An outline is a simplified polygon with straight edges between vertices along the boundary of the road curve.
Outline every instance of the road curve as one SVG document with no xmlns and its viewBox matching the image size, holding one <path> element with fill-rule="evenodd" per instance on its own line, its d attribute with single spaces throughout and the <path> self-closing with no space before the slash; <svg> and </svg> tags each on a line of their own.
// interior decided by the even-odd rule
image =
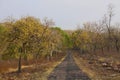
<svg viewBox="0 0 120 80">
<path fill-rule="evenodd" d="M 83 73 L 81 69 L 79 69 L 79 68 L 76 64 L 73 58 L 71 53 L 69 52 L 64 60 L 56 67 L 55 68 L 48 77 L 48 80 L 91 80 L 84 72 Z"/>
</svg>

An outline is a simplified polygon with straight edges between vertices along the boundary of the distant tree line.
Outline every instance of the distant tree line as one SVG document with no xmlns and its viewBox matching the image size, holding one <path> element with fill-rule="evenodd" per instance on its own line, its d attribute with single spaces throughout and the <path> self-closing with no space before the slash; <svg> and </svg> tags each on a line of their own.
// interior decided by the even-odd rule
<svg viewBox="0 0 120 80">
<path fill-rule="evenodd" d="M 108 13 L 105 15 L 104 15 L 103 19 L 97 22 L 88 22 L 84 23 L 83 27 L 78 29 L 75 31 L 73 33 L 71 37 L 72 38 L 73 46 L 74 49 L 77 49 L 81 51 L 81 53 L 90 52 L 94 52 L 98 50 L 101 50 L 103 54 L 105 50 L 109 51 L 113 51 L 114 50 L 115 52 L 115 49 L 118 53 L 120 50 L 120 25 L 119 23 L 115 24 L 112 24 L 112 20 L 114 15 L 114 10 L 113 10 L 114 8 L 112 4 L 111 3 L 108 7 Z"/>
</svg>

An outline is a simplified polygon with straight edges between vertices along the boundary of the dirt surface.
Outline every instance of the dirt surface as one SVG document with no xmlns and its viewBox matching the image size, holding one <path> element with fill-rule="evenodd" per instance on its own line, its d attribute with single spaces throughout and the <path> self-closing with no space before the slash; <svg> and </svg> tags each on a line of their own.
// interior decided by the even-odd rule
<svg viewBox="0 0 120 80">
<path fill-rule="evenodd" d="M 72 54 L 73 53 L 69 52 L 66 57 L 61 64 L 58 65 L 48 77 L 48 80 L 91 80 L 84 72 L 83 73 L 81 69 L 79 69 L 79 68 L 76 64 L 72 56 Z"/>
</svg>

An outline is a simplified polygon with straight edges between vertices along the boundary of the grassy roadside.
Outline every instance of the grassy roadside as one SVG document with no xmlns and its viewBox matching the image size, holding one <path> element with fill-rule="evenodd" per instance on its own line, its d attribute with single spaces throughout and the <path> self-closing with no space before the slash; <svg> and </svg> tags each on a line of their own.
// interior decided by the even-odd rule
<svg viewBox="0 0 120 80">
<path fill-rule="evenodd" d="M 22 73 L 19 73 L 19 74 L 15 72 L 12 71 L 15 71 L 17 69 L 11 69 L 12 72 L 2 74 L 0 74 L 0 80 L 47 80 L 48 75 L 49 75 L 56 66 L 62 62 L 65 57 L 65 55 L 61 55 L 63 56 L 59 56 L 59 58 L 56 58 L 50 61 L 46 61 L 43 63 L 41 63 L 37 65 L 37 69 L 35 65 L 25 66 L 23 66 L 22 71 Z"/>
<path fill-rule="evenodd" d="M 74 54 L 74 59 L 76 63 L 79 67 L 81 70 L 82 68 L 82 71 L 86 73 L 92 80 L 96 80 L 95 76 L 96 77 L 97 77 L 95 72 L 94 72 L 88 67 L 87 62 L 88 61 L 84 60 L 81 58 L 75 55 Z"/>
<path fill-rule="evenodd" d="M 76 53 L 78 52 L 74 52 L 74 54 L 73 55 L 76 63 L 83 71 L 84 72 L 93 80 L 120 80 L 120 73 L 118 72 L 113 71 L 112 69 L 110 70 L 109 70 L 105 67 L 104 67 L 99 63 L 99 59 L 100 60 L 106 59 L 106 60 L 110 58 L 110 57 L 106 56 L 108 55 L 104 56 L 104 57 L 99 55 L 99 58 L 98 55 L 94 56 L 89 54 L 81 55 L 80 56 Z M 115 61 L 116 57 L 114 56 L 112 56 L 112 57 Z M 118 59 L 117 61 L 119 61 Z"/>
</svg>

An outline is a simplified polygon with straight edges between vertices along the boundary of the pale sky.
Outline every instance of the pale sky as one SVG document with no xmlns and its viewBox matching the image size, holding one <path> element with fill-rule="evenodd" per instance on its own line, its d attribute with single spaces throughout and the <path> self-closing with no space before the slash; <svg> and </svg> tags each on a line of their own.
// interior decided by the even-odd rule
<svg viewBox="0 0 120 80">
<path fill-rule="evenodd" d="M 113 19 L 114 22 L 120 22 L 120 0 L 0 0 L 0 20 L 3 20 L 9 16 L 11 16 L 18 19 L 23 16 L 27 16 L 27 15 L 36 17 L 42 19 L 45 17 L 52 18 L 56 25 L 57 26 L 61 27 L 63 29 L 75 29 L 78 24 L 82 25 L 85 22 L 89 22 L 87 21 L 93 22 L 91 21 L 96 21 L 100 20 L 107 11 L 107 8 L 108 4 L 112 3 L 115 7 L 114 14 L 115 12 L 115 15 Z"/>
</svg>

